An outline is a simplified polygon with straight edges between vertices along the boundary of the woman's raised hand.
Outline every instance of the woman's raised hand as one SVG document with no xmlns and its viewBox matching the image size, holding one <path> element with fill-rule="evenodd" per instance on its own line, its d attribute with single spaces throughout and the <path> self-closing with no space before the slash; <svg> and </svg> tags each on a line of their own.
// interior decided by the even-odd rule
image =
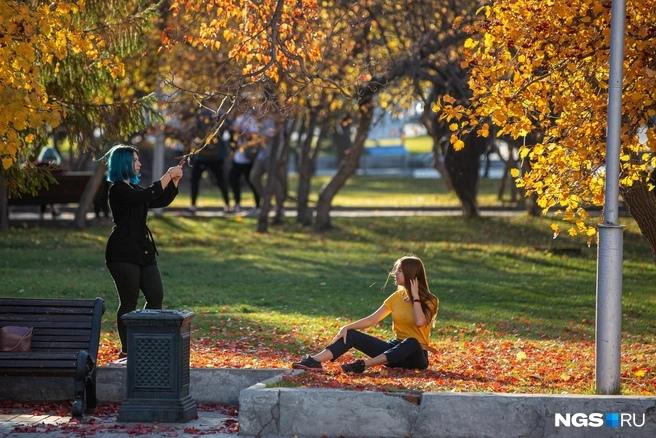
<svg viewBox="0 0 656 438">
<path fill-rule="evenodd" d="M 169 168 L 167 171 L 172 179 L 179 179 L 181 178 L 183 174 L 182 167 L 178 165 L 179 166 L 174 166 Z"/>
<path fill-rule="evenodd" d="M 418 281 L 416 277 L 410 280 L 410 282 L 412 299 L 419 299 L 419 292 Z"/>
<path fill-rule="evenodd" d="M 335 336 L 331 342 L 332 343 L 336 342 L 338 339 L 342 338 L 344 343 L 346 344 L 346 340 L 348 332 L 348 328 L 344 327 L 341 327 L 339 331 L 336 336 Z"/>
</svg>

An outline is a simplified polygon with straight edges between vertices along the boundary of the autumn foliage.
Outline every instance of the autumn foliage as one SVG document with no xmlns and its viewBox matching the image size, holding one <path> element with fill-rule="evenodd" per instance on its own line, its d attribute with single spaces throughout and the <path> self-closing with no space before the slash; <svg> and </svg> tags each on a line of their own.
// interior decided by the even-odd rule
<svg viewBox="0 0 656 438">
<path fill-rule="evenodd" d="M 266 79 L 277 83 L 283 73 L 287 75 L 307 71 L 308 66 L 319 59 L 322 36 L 319 32 L 317 24 L 318 5 L 316 0 L 303 0 L 291 2 L 280 0 L 253 1 L 249 0 L 215 1 L 186 0 L 172 2 L 170 8 L 174 21 L 163 30 L 162 41 L 166 46 L 177 42 L 225 56 L 225 61 L 240 65 L 242 78 L 244 83 Z"/>
<path fill-rule="evenodd" d="M 35 7 L 29 2 L 9 0 L 0 0 L 0 33 L 2 40 L 0 47 L 0 101 L 2 105 L 0 112 L 0 156 L 3 168 L 7 169 L 16 163 L 20 151 L 35 140 L 33 128 L 58 125 L 66 109 L 64 103 L 51 100 L 43 79 L 48 75 L 57 74 L 62 61 L 72 52 L 84 57 L 107 68 L 110 63 L 100 59 L 97 47 L 98 42 L 93 35 L 84 35 L 83 31 L 70 23 L 76 23 L 76 18 L 84 4 L 84 0 L 75 1 L 39 2 Z M 114 68 L 118 67 L 114 62 Z"/>
<path fill-rule="evenodd" d="M 523 142 L 531 133 L 538 141 L 528 142 L 518 150 L 525 166 L 512 172 L 518 186 L 524 188 L 528 195 L 535 194 L 539 206 L 545 211 L 558 208 L 564 210 L 564 217 L 573 223 L 568 233 L 592 236 L 597 232 L 586 221 L 586 207 L 603 205 L 610 38 L 610 1 L 580 0 L 569 1 L 503 0 L 481 8 L 478 20 L 466 29 L 472 34 L 465 42 L 463 66 L 469 68 L 469 84 L 472 94 L 470 101 L 458 101 L 447 96 L 434 105 L 440 117 L 450 123 L 453 134 L 451 140 L 456 148 L 462 148 L 461 133 L 473 130 L 485 137 L 495 128 L 497 136 L 506 136 Z M 649 177 L 655 166 L 656 136 L 652 122 L 656 112 L 656 90 L 653 86 L 656 75 L 653 49 L 656 42 L 656 10 L 650 0 L 627 1 L 621 145 L 621 186 L 625 189 L 637 184 L 647 184 L 653 189 Z"/>
</svg>

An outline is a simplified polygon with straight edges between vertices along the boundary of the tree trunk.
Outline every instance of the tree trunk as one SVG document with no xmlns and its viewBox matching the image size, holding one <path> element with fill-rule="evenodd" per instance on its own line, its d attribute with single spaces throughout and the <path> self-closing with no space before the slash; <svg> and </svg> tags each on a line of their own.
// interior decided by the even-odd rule
<svg viewBox="0 0 656 438">
<path fill-rule="evenodd" d="M 373 116 L 374 106 L 372 100 L 368 100 L 360 104 L 359 109 L 359 117 L 355 140 L 351 148 L 345 152 L 345 156 L 339 166 L 337 172 L 333 177 L 322 189 L 319 195 L 314 226 L 316 231 L 323 231 L 331 228 L 330 213 L 333 199 L 346 182 L 353 174 L 357 168 L 359 160 L 364 148 L 365 142 L 369 132 Z"/>
<path fill-rule="evenodd" d="M 445 162 L 445 155 L 442 148 L 441 137 L 437 135 L 432 134 L 433 148 L 432 146 L 433 156 L 433 166 L 440 175 L 443 180 L 445 185 L 448 190 L 454 190 L 453 182 L 452 181 Z"/>
<path fill-rule="evenodd" d="M 444 182 L 448 190 L 453 190 L 454 188 L 449 174 L 445 164 L 445 155 L 443 146 L 446 133 L 440 128 L 440 124 L 437 118 L 437 114 L 433 112 L 430 102 L 434 102 L 437 96 L 433 91 L 429 98 L 430 100 L 424 106 L 421 118 L 422 123 L 431 137 L 433 144 L 432 150 L 433 154 L 433 166 L 440 175 Z"/>
<path fill-rule="evenodd" d="M 353 145 L 351 138 L 351 134 L 352 120 L 348 115 L 336 122 L 332 137 L 336 155 L 336 166 L 339 168 L 347 152 Z"/>
<path fill-rule="evenodd" d="M 278 225 L 282 224 L 284 221 L 284 204 L 287 198 L 288 190 L 288 160 L 291 147 L 291 134 L 293 131 L 293 125 L 285 124 L 282 133 L 282 145 L 279 157 L 276 164 L 276 175 L 275 194 L 276 206 L 273 224 Z"/>
<path fill-rule="evenodd" d="M 311 154 L 313 133 L 316 126 L 318 111 L 312 110 L 309 116 L 305 138 L 300 142 L 299 155 L 298 181 L 297 208 L 297 221 L 303 225 L 311 225 L 312 221 L 312 210 L 309 206 L 309 198 L 311 187 L 311 180 L 313 173 L 313 163 Z"/>
<path fill-rule="evenodd" d="M 275 191 L 277 163 L 281 140 L 280 138 L 281 122 L 277 121 L 276 124 L 276 131 L 271 143 L 267 166 L 266 181 L 260 202 L 261 204 L 261 208 L 258 217 L 257 227 L 256 229 L 258 233 L 268 233 L 268 217 L 271 209 L 272 197 Z"/>
<path fill-rule="evenodd" d="M 632 187 L 628 188 L 622 190 L 623 197 L 629 208 L 630 214 L 636 221 L 640 229 L 642 234 L 648 241 L 652 249 L 652 254 L 656 259 L 656 193 L 653 191 L 649 191 L 647 184 L 643 181 L 634 183 Z"/>
<path fill-rule="evenodd" d="M 449 145 L 445 159 L 445 164 L 453 185 L 455 192 L 461 203 L 464 216 L 468 218 L 479 217 L 479 212 L 477 202 L 477 194 L 479 178 L 480 164 L 480 157 L 485 152 L 489 139 L 480 137 L 474 133 L 470 133 L 465 139 L 466 146 L 461 151 L 455 151 L 451 145 Z"/>
<path fill-rule="evenodd" d="M 105 166 L 104 162 L 99 162 L 92 177 L 88 181 L 80 200 L 77 210 L 76 210 L 74 222 L 76 227 L 80 229 L 85 227 L 86 223 L 86 214 L 89 210 L 96 194 L 100 186 L 105 175 Z"/>
<path fill-rule="evenodd" d="M 0 166 L 0 231 L 5 231 L 9 229 L 9 224 L 8 217 L 9 213 L 8 206 L 8 185 L 5 179 L 5 175 L 4 171 Z"/>
</svg>

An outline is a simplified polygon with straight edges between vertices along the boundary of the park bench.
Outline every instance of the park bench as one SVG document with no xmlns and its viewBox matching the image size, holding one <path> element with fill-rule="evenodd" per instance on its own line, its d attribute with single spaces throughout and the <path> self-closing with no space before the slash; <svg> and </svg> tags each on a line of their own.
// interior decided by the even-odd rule
<svg viewBox="0 0 656 438">
<path fill-rule="evenodd" d="M 9 198 L 8 205 L 37 205 L 41 206 L 41 214 L 43 215 L 46 205 L 53 204 L 58 204 L 79 203 L 83 193 L 86 187 L 93 175 L 93 172 L 85 171 L 69 171 L 53 170 L 52 175 L 56 181 L 47 188 L 39 190 L 36 194 L 25 194 L 20 197 Z M 97 217 L 101 211 L 107 216 L 108 210 L 107 196 L 106 192 L 108 188 L 106 184 L 101 184 L 94 198 L 94 210 Z M 53 217 L 55 214 L 55 210 L 53 210 Z"/>
<path fill-rule="evenodd" d="M 0 376 L 37 376 L 70 377 L 74 378 L 74 388 L 72 414 L 76 417 L 82 416 L 87 409 L 92 410 L 96 405 L 96 364 L 104 302 L 101 298 L 91 299 L 42 299 L 0 298 L 0 326 L 22 326 L 33 327 L 31 350 L 27 352 L 0 352 Z"/>
</svg>

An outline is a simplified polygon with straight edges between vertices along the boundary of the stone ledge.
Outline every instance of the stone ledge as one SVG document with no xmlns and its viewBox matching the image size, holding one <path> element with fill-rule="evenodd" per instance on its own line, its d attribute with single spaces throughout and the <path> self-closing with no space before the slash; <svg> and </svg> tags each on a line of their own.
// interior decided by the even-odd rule
<svg viewBox="0 0 656 438">
<path fill-rule="evenodd" d="M 239 400 L 240 434 L 262 436 L 270 435 L 319 437 L 324 436 L 367 437 L 534 437 L 612 437 L 617 436 L 656 437 L 656 397 L 504 394 L 488 393 L 425 393 L 417 400 L 416 395 L 392 394 L 380 392 L 339 390 L 335 389 L 271 387 L 281 377 L 276 377 L 266 382 L 261 382 L 242 391 Z M 599 427 L 555 427 L 555 414 L 574 414 L 579 412 L 584 414 L 616 412 L 636 413 L 639 424 L 645 414 L 645 425 L 639 428 L 625 426 L 621 428 Z"/>
<path fill-rule="evenodd" d="M 199 402 L 237 404 L 240 391 L 268 378 L 280 374 L 283 370 L 277 369 L 203 368 L 192 368 L 190 371 L 191 395 L 193 399 Z M 48 401 L 69 400 L 73 399 L 73 378 L 33 377 L 8 377 L 0 376 L 0 385 L 3 389 L 0 393 L 0 399 L 22 401 Z M 97 395 L 100 402 L 118 402 L 123 400 L 127 375 L 126 366 L 107 366 L 97 368 Z"/>
</svg>

